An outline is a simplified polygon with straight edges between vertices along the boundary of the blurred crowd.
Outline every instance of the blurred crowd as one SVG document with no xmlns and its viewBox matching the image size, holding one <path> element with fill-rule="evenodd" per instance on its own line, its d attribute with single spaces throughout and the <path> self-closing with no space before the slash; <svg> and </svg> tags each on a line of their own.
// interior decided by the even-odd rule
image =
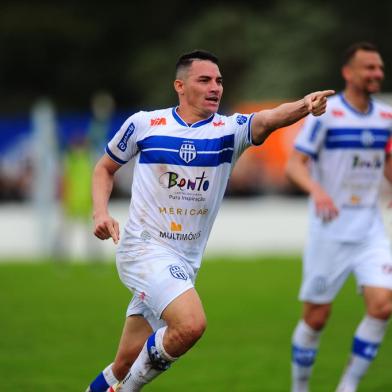
<svg viewBox="0 0 392 392">
<path fill-rule="evenodd" d="M 91 207 L 90 192 L 90 180 L 93 167 L 95 163 L 103 153 L 107 142 L 131 113 L 116 113 L 114 99 L 107 92 L 99 92 L 91 99 L 91 111 L 86 113 L 58 114 L 52 103 L 44 100 L 36 103 L 28 116 L 11 119 L 0 119 L 0 202 L 20 202 L 34 200 L 41 191 L 51 192 L 56 200 L 62 202 L 64 209 L 70 216 L 87 215 Z M 261 148 L 252 148 L 243 155 L 235 168 L 227 188 L 226 197 L 241 197 L 256 196 L 268 193 L 276 193 L 291 194 L 295 191 L 284 177 L 284 164 L 299 124 L 290 129 L 281 132 Z M 113 198 L 129 197 L 132 172 L 132 161 L 117 173 Z M 261 105 L 247 105 L 235 108 L 247 113 L 259 109 Z"/>
</svg>

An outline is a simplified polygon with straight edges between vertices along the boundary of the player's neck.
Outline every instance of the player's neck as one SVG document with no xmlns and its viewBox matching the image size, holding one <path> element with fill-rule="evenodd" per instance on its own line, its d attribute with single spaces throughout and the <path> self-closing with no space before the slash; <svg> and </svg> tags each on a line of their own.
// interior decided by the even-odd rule
<svg viewBox="0 0 392 392">
<path fill-rule="evenodd" d="M 360 112 L 365 113 L 369 112 L 370 102 L 370 96 L 367 94 L 362 92 L 358 92 L 351 89 L 345 89 L 343 93 L 344 95 L 345 100 L 355 109 Z"/>
<path fill-rule="evenodd" d="M 211 115 L 213 113 L 199 113 L 195 111 L 185 107 L 181 105 L 179 105 L 176 109 L 177 114 L 180 116 L 183 121 L 190 125 L 203 120 L 208 119 Z"/>
</svg>

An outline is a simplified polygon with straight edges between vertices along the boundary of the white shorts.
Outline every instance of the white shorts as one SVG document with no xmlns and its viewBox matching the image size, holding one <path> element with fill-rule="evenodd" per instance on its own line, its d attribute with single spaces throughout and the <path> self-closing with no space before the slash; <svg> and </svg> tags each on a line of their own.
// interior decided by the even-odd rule
<svg viewBox="0 0 392 392">
<path fill-rule="evenodd" d="M 361 242 L 355 243 L 345 243 L 322 238 L 322 236 L 315 235 L 310 239 L 309 243 L 305 249 L 303 264 L 303 278 L 299 296 L 301 300 L 317 304 L 322 304 L 331 303 L 347 279 L 350 273 L 354 274 L 359 288 L 366 286 L 380 287 L 390 289 L 392 289 L 392 264 L 390 244 L 389 240 L 383 235 L 376 238 L 370 238 Z"/>
<path fill-rule="evenodd" d="M 133 315 L 142 315 L 150 324 L 154 331 L 166 323 L 160 319 L 162 312 L 173 300 L 186 291 L 194 287 L 196 272 L 186 263 L 177 256 L 163 248 L 156 247 L 147 249 L 144 249 L 132 252 L 118 252 L 116 256 L 116 262 L 119 275 L 122 282 L 134 294 L 126 313 L 127 317 Z"/>
</svg>

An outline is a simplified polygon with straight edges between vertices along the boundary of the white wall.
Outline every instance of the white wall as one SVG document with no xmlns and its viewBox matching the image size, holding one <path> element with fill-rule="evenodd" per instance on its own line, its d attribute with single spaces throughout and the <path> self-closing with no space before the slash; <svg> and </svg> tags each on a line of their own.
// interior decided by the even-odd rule
<svg viewBox="0 0 392 392">
<path fill-rule="evenodd" d="M 211 234 L 206 253 L 208 255 L 223 254 L 234 255 L 254 254 L 259 252 L 268 253 L 292 253 L 299 254 L 304 244 L 307 230 L 307 204 L 304 198 L 286 198 L 275 196 L 270 196 L 243 200 L 224 200 Z M 30 204 L 2 204 L 0 208 L 0 222 L 1 226 L 0 245 L 0 260 L 23 258 L 32 259 L 40 257 L 42 242 L 42 230 L 38 230 L 37 217 L 35 212 Z M 113 259 L 115 247 L 110 240 L 103 242 L 97 239 L 88 231 L 84 230 L 82 225 L 74 225 L 73 231 L 67 234 L 67 247 L 71 256 L 77 258 L 83 258 L 87 252 L 85 238 L 89 238 L 91 247 L 106 258 Z M 113 202 L 110 208 L 112 215 L 123 225 L 126 219 L 128 211 L 128 202 Z M 384 208 L 384 217 L 388 231 L 392 234 L 392 210 Z M 61 221 L 58 213 L 56 220 Z M 385 208 L 388 202 L 382 202 Z"/>
</svg>

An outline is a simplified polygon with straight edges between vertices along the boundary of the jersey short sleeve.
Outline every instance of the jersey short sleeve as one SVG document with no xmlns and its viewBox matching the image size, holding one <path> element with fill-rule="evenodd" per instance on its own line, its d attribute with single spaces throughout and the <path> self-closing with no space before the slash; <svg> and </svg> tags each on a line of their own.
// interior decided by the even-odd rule
<svg viewBox="0 0 392 392">
<path fill-rule="evenodd" d="M 140 112 L 131 116 L 125 121 L 121 127 L 110 141 L 106 148 L 106 152 L 112 160 L 121 165 L 126 163 L 135 156 L 138 151 L 137 142 L 137 135 L 140 131 L 141 126 L 140 117 Z"/>
<path fill-rule="evenodd" d="M 318 153 L 324 140 L 325 136 L 326 128 L 324 124 L 325 115 L 319 117 L 315 117 L 311 115 L 308 115 L 301 130 L 298 135 L 295 141 L 294 145 L 297 150 L 302 152 L 310 156 L 315 159 L 317 159 Z"/>
<path fill-rule="evenodd" d="M 236 113 L 231 116 L 227 118 L 230 125 L 230 127 L 234 132 L 235 136 L 234 155 L 234 163 L 244 151 L 247 148 L 252 145 L 251 129 L 251 125 L 253 114 L 244 114 Z"/>
</svg>

